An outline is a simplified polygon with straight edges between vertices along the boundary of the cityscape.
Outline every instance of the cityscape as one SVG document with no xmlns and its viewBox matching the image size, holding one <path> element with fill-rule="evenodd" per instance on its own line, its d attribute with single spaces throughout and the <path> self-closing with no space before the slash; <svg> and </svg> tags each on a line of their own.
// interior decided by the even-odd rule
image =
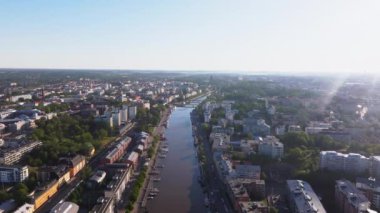
<svg viewBox="0 0 380 213">
<path fill-rule="evenodd" d="M 1 0 L 0 8 L 0 213 L 375 213 L 380 211 L 380 65 L 379 61 L 380 37 L 380 0 L 323 0 L 315 1 L 283 0 L 207 0 L 203 1 L 183 0 L 142 1 L 124 0 L 71 0 L 59 1 L 31 0 L 25 1 Z"/>
<path fill-rule="evenodd" d="M 2 70 L 0 126 L 1 142 L 0 168 L 2 188 L 0 194 L 2 212 L 29 212 L 376 212 L 380 207 L 379 187 L 380 169 L 380 146 L 377 141 L 380 124 L 378 106 L 377 83 L 368 88 L 370 78 L 351 77 L 343 81 L 324 77 L 245 75 L 204 73 L 200 74 L 118 71 L 103 75 L 95 71 L 71 70 Z M 331 94 L 331 88 L 336 88 L 335 82 L 342 82 L 335 92 Z"/>
</svg>

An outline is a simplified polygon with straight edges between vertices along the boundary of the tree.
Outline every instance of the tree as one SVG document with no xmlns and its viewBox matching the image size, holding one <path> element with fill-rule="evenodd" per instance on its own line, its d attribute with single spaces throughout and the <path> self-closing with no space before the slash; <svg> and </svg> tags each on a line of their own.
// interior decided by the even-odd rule
<svg viewBox="0 0 380 213">
<path fill-rule="evenodd" d="M 22 204 L 26 202 L 28 198 L 27 197 L 29 189 L 28 188 L 25 184 L 21 183 L 20 183 L 16 185 L 14 190 L 13 192 L 13 196 L 16 201 L 18 204 Z"/>
</svg>

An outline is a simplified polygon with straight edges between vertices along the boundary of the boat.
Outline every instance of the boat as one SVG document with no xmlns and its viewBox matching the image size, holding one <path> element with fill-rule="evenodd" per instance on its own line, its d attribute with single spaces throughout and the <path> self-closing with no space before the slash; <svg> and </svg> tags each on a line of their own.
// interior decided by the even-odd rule
<svg viewBox="0 0 380 213">
<path fill-rule="evenodd" d="M 161 154 L 157 157 L 162 158 L 166 158 L 166 156 L 167 155 Z"/>
<path fill-rule="evenodd" d="M 153 178 L 152 180 L 155 182 L 157 182 L 161 181 L 161 178 Z"/>
<path fill-rule="evenodd" d="M 159 175 L 159 171 L 152 170 L 149 174 L 152 175 Z"/>
<path fill-rule="evenodd" d="M 155 188 L 154 187 L 151 191 L 151 193 L 159 193 L 159 189 Z"/>
<path fill-rule="evenodd" d="M 149 197 L 146 199 L 151 200 L 155 197 L 153 196 L 147 196 Z"/>
<path fill-rule="evenodd" d="M 152 196 L 153 197 L 158 195 L 158 193 L 152 192 L 148 194 L 150 195 L 148 196 Z"/>
</svg>

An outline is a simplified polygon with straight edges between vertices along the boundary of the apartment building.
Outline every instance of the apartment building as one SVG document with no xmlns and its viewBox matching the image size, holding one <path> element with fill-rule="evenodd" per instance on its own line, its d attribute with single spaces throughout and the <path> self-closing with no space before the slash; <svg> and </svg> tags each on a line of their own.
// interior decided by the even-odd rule
<svg viewBox="0 0 380 213">
<path fill-rule="evenodd" d="M 257 165 L 236 165 L 233 173 L 232 174 L 233 177 L 239 178 L 250 179 L 254 179 L 258 180 L 260 179 L 261 171 L 261 167 Z"/>
<path fill-rule="evenodd" d="M 356 188 L 354 184 L 347 180 L 338 180 L 336 181 L 335 190 L 335 203 L 339 210 L 339 212 L 346 213 L 358 213 L 367 212 L 370 207 L 371 203 L 370 202 L 367 198 L 361 191 Z"/>
<path fill-rule="evenodd" d="M 368 198 L 372 205 L 372 206 L 378 210 L 380 209 L 380 181 L 375 179 L 376 178 L 357 178 L 356 181 L 356 188 L 363 192 L 364 195 Z"/>
<path fill-rule="evenodd" d="M 355 153 L 353 153 L 345 154 L 334 151 L 321 151 L 320 154 L 320 167 L 321 169 L 325 169 L 333 171 L 343 171 L 349 173 L 353 173 L 357 174 L 365 172 L 369 170 L 370 166 L 370 159 L 362 155 Z"/>
<path fill-rule="evenodd" d="M 258 154 L 267 156 L 273 159 L 281 159 L 283 156 L 284 149 L 284 145 L 274 136 L 268 136 L 259 140 L 258 150 Z"/>
<path fill-rule="evenodd" d="M 35 142 L 23 142 L 19 144 L 19 145 L 15 147 L 11 147 L 5 148 L 0 150 L 0 164 L 7 165 L 13 165 L 13 164 L 18 162 L 25 154 L 30 152 L 35 148 L 43 144 L 41 143 L 43 142 L 37 141 Z"/>
<path fill-rule="evenodd" d="M 27 179 L 29 175 L 29 171 L 27 166 L 17 166 L 13 167 L 9 166 L 0 166 L 0 182 L 3 183 L 17 183 L 22 182 Z"/>
<path fill-rule="evenodd" d="M 326 213 L 326 211 L 323 206 L 318 197 L 315 193 L 312 188 L 307 182 L 300 180 L 287 180 L 288 199 L 290 204 L 290 208 L 292 212 L 299 213 L 311 212 L 316 213 L 316 212 L 321 213 Z"/>
</svg>

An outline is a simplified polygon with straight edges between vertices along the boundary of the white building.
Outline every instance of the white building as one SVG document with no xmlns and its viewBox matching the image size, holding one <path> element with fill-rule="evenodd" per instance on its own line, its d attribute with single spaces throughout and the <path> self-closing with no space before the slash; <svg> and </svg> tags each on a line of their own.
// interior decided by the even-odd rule
<svg viewBox="0 0 380 213">
<path fill-rule="evenodd" d="M 333 171 L 342 171 L 350 173 L 360 173 L 364 172 L 368 170 L 370 166 L 370 162 L 369 158 L 366 157 L 356 153 L 343 154 L 335 151 L 321 151 L 320 154 L 320 167 L 321 169 L 325 169 Z"/>
<path fill-rule="evenodd" d="M 284 146 L 276 137 L 272 136 L 267 136 L 259 141 L 258 152 L 261 156 L 262 155 L 268 156 L 274 159 L 279 159 L 283 157 L 284 147 Z"/>
<path fill-rule="evenodd" d="M 10 102 L 17 102 L 21 99 L 28 100 L 32 99 L 32 95 L 30 94 L 22 94 L 24 95 L 19 95 L 11 96 L 10 98 Z"/>
<path fill-rule="evenodd" d="M 72 202 L 59 202 L 54 208 L 50 210 L 50 213 L 77 213 L 79 210 L 79 206 L 76 204 Z"/>
<path fill-rule="evenodd" d="M 0 166 L 0 182 L 3 183 L 17 183 L 22 182 L 27 179 L 29 175 L 28 168 L 27 166 L 16 167 Z"/>
</svg>

